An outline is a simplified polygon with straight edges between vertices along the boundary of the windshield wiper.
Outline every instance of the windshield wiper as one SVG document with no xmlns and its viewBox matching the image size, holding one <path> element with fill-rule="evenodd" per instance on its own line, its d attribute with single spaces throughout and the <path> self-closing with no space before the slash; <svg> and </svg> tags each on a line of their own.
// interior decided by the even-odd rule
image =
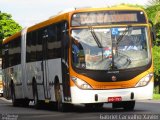
<svg viewBox="0 0 160 120">
<path fill-rule="evenodd" d="M 99 48 L 103 48 L 102 45 L 99 40 L 96 34 L 95 33 L 95 32 L 92 26 L 88 26 L 89 29 L 93 37 Z"/>
</svg>

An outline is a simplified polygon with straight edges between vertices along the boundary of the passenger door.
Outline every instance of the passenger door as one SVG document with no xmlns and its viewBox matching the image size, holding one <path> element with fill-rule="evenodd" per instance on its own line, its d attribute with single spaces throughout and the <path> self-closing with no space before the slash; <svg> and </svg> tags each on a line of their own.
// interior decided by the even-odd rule
<svg viewBox="0 0 160 120">
<path fill-rule="evenodd" d="M 64 101 L 69 101 L 71 96 L 70 92 L 70 88 L 69 73 L 69 38 L 68 23 L 66 22 L 62 22 L 61 24 L 62 34 L 61 32 L 62 40 L 62 57 L 61 55 L 62 59 L 61 57 L 62 61 L 62 81 L 63 87 Z"/>
<path fill-rule="evenodd" d="M 47 49 L 48 33 L 47 28 L 43 30 L 42 43 L 42 57 L 43 55 L 41 65 L 42 71 L 43 81 L 44 89 L 45 99 L 50 99 L 51 97 L 50 93 L 49 78 L 49 71 L 47 70 L 49 70 L 48 66 L 47 53 L 48 52 Z"/>
</svg>

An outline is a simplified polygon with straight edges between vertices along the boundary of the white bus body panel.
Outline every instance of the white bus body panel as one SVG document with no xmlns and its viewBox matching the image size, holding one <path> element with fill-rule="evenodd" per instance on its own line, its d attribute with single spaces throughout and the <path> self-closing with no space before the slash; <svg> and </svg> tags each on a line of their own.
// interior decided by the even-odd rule
<svg viewBox="0 0 160 120">
<path fill-rule="evenodd" d="M 42 64 L 41 66 L 42 62 L 42 61 L 27 63 L 26 66 L 26 78 L 27 82 L 28 96 L 26 96 L 30 99 L 34 99 L 33 98 L 32 81 L 34 77 L 35 78 L 37 85 L 38 96 L 39 100 L 45 100 L 45 95 L 44 91 L 46 91 L 43 89 L 49 90 L 48 91 L 50 95 L 50 101 L 55 101 L 54 85 L 54 81 L 56 76 L 59 78 L 59 82 L 62 83 L 62 73 L 61 64 L 61 60 L 59 57 L 58 59 L 46 60 L 47 64 L 46 68 L 48 69 L 46 75 L 47 73 L 48 77 L 49 86 L 48 86 L 45 88 L 44 88 L 43 77 Z M 45 75 L 44 77 L 46 77 Z M 45 80 L 44 82 L 46 82 Z"/>
<path fill-rule="evenodd" d="M 61 58 L 57 58 L 59 59 L 49 60 L 48 61 L 48 69 L 49 73 L 48 71 L 49 79 L 49 83 L 53 84 L 55 81 L 55 77 L 57 76 L 59 80 L 59 81 L 62 85 L 62 67 Z M 51 101 L 55 101 L 55 96 L 54 85 L 50 85 L 50 91 L 51 97 Z M 63 91 L 62 88 L 63 88 L 61 84 L 61 91 Z M 63 98 L 63 93 L 62 96 Z"/>
<path fill-rule="evenodd" d="M 17 66 L 10 67 L 3 70 L 3 75 L 4 89 L 3 87 L 4 97 L 8 99 L 9 99 L 11 98 L 10 93 L 10 83 L 12 79 L 13 81 L 15 86 L 15 90 L 16 98 L 18 99 L 23 97 L 23 93 L 22 82 L 22 70 L 21 65 L 15 65 Z"/>
<path fill-rule="evenodd" d="M 21 65 L 17 65 L 11 68 L 9 68 L 9 72 L 12 68 L 13 72 L 13 74 L 11 74 L 10 78 L 11 79 L 7 81 L 10 81 L 12 79 L 14 83 L 15 87 L 15 91 L 16 99 L 23 98 L 24 94 L 23 90 L 24 92 L 24 90 L 22 86 L 23 83 L 22 78 L 23 80 L 22 75 L 22 69 Z"/>
</svg>

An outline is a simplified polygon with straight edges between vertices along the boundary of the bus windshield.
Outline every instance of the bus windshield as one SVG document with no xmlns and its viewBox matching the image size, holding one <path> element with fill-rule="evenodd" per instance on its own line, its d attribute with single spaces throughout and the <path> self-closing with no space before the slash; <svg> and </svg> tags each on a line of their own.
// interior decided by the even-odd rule
<svg viewBox="0 0 160 120">
<path fill-rule="evenodd" d="M 117 70 L 122 69 L 126 69 L 145 66 L 149 63 L 150 59 L 148 39 L 147 32 L 147 28 L 145 27 L 132 27 L 134 26 L 126 28 L 125 27 L 111 28 L 95 28 L 89 27 L 85 29 L 73 29 L 71 34 L 72 38 L 72 59 L 74 67 L 78 68 L 94 70 L 111 70 L 115 69 Z"/>
</svg>

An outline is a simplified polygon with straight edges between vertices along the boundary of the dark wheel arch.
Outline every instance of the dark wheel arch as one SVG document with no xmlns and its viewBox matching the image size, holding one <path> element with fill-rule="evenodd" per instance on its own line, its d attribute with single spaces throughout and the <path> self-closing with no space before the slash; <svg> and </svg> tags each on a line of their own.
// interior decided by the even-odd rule
<svg viewBox="0 0 160 120">
<path fill-rule="evenodd" d="M 32 86 L 33 98 L 34 106 L 37 110 L 38 109 L 41 107 L 41 104 L 39 100 L 38 96 L 37 83 L 35 77 L 33 77 L 32 82 Z"/>
<path fill-rule="evenodd" d="M 17 99 L 16 98 L 15 89 L 15 85 L 13 81 L 14 80 L 11 80 L 10 85 L 11 97 L 12 101 L 12 105 L 15 106 L 19 106 L 19 103 Z"/>
</svg>

